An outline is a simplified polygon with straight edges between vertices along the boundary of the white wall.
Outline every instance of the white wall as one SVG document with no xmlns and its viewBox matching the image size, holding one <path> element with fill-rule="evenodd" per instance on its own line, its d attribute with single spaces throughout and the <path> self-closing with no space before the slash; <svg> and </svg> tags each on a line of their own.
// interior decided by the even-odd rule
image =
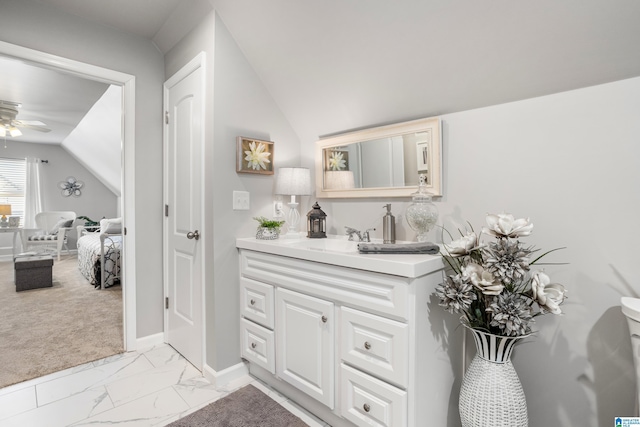
<svg viewBox="0 0 640 427">
<path fill-rule="evenodd" d="M 66 58 L 95 65 L 135 76 L 135 190 L 134 218 L 129 219 L 136 225 L 129 230 L 128 238 L 136 239 L 135 251 L 137 303 L 136 307 L 137 337 L 143 337 L 161 332 L 163 328 L 162 255 L 162 109 L 162 84 L 164 80 L 163 56 L 150 41 L 68 15 L 43 3 L 30 0 L 3 0 L 0 18 L 0 40 Z"/>
<path fill-rule="evenodd" d="M 633 415 L 635 390 L 632 357 L 627 325 L 619 307 L 620 296 L 640 296 L 640 274 L 637 268 L 637 251 L 633 245 L 640 240 L 637 213 L 640 209 L 640 143 L 640 77 L 589 88 L 444 116 L 444 197 L 436 203 L 440 211 L 440 223 L 453 230 L 469 220 L 477 230 L 484 224 L 484 214 L 506 211 L 520 217 L 531 217 L 535 231 L 526 241 L 543 250 L 561 247 L 567 248 L 548 257 L 547 261 L 563 262 L 567 265 L 545 267 L 552 279 L 565 285 L 570 293 L 562 316 L 543 316 L 536 323 L 537 335 L 515 350 L 514 361 L 528 400 L 531 427 L 566 426 L 603 426 L 612 424 L 613 416 Z M 339 233 L 346 224 L 362 228 L 376 226 L 375 237 L 382 238 L 383 200 L 354 200 L 320 200 L 331 230 Z M 415 238 L 403 219 L 408 199 L 391 200 L 394 213 L 398 216 L 398 238 Z M 460 339 L 461 330 L 451 330 L 452 339 Z M 309 153 L 304 161 L 312 162 Z M 440 240 L 433 231 L 433 240 Z"/>
<path fill-rule="evenodd" d="M 117 196 L 121 197 L 122 177 L 122 108 L 123 102 L 122 87 L 111 85 L 87 113 L 74 130 L 63 140 L 61 145 L 65 149 L 82 164 L 92 171 L 95 176 Z"/>
<path fill-rule="evenodd" d="M 166 76 L 170 76 L 202 50 L 207 54 L 207 76 L 205 147 L 206 166 L 204 179 L 205 193 L 205 258 L 211 262 L 205 262 L 206 334 L 206 363 L 216 372 L 240 362 L 239 324 L 238 259 L 234 238 L 254 235 L 257 224 L 252 218 L 256 216 L 272 216 L 274 176 L 243 174 L 236 173 L 236 136 L 243 136 L 275 141 L 275 167 L 299 166 L 299 140 L 249 64 L 222 22 L 213 11 L 202 23 L 165 56 Z M 236 211 L 232 210 L 232 193 L 235 189 L 250 192 L 250 211 Z"/>
</svg>

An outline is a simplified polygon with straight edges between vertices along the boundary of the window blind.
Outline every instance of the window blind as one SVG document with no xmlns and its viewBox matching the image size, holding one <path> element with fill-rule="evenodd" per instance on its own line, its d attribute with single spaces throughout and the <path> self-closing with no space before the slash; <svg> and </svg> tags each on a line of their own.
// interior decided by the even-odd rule
<svg viewBox="0 0 640 427">
<path fill-rule="evenodd" d="M 26 171 L 26 159 L 16 159 L 0 158 L 0 204 L 10 204 L 12 212 L 10 216 L 19 216 L 21 219 L 21 223 L 24 223 L 25 201 Z"/>
</svg>

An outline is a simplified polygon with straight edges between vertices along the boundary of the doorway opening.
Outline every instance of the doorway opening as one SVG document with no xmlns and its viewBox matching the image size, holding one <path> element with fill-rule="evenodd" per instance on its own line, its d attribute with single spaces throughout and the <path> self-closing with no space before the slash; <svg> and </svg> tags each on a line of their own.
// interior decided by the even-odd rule
<svg viewBox="0 0 640 427">
<path fill-rule="evenodd" d="M 121 258 L 122 262 L 121 275 L 124 351 L 136 350 L 136 269 L 134 256 L 135 252 L 135 240 L 125 235 L 135 235 L 134 196 L 134 181 L 135 125 L 135 77 L 131 75 L 30 49 L 0 41 L 0 56 L 11 58 L 45 68 L 120 87 L 122 91 L 122 133 L 121 162 L 122 166 L 121 185 L 122 190 L 121 207 L 124 228 Z"/>
</svg>

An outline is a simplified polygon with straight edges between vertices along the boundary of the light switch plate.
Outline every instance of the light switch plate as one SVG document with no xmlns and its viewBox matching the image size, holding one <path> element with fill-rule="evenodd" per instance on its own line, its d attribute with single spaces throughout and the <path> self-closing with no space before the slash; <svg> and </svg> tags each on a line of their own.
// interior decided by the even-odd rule
<svg viewBox="0 0 640 427">
<path fill-rule="evenodd" d="M 250 193 L 246 191 L 233 191 L 233 210 L 249 210 L 250 206 Z"/>
</svg>

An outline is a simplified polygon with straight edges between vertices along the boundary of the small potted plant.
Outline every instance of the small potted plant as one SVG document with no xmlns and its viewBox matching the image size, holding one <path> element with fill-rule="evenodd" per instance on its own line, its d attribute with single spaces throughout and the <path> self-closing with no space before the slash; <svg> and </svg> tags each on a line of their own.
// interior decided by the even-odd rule
<svg viewBox="0 0 640 427">
<path fill-rule="evenodd" d="M 269 240 L 279 239 L 280 228 L 284 223 L 285 221 L 270 220 L 266 218 L 261 216 L 252 218 L 259 222 L 256 234 L 256 239 Z"/>
</svg>

